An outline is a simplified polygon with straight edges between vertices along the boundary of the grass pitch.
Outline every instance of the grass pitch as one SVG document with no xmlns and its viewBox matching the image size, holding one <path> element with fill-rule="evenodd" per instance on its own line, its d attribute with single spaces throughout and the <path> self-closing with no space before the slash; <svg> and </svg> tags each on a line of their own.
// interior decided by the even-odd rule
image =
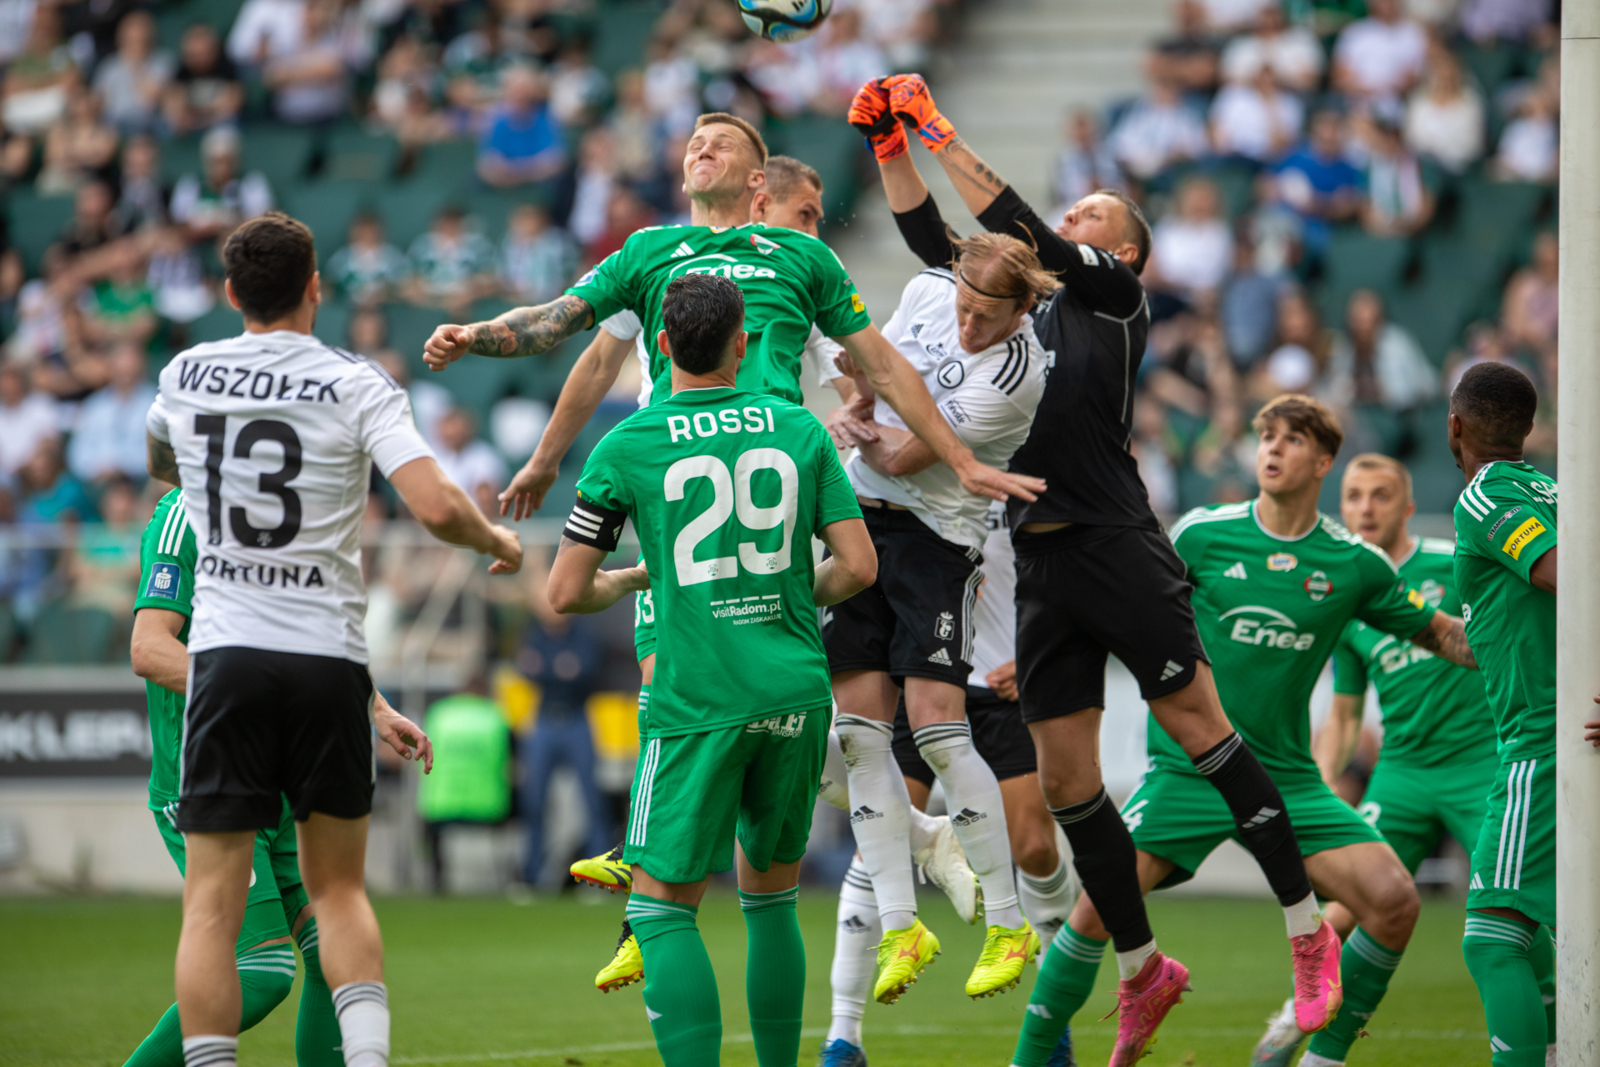
<svg viewBox="0 0 1600 1067">
<path fill-rule="evenodd" d="M 498 899 L 389 898 L 376 901 L 386 940 L 396 1066 L 502 1064 L 508 1067 L 628 1067 L 658 1063 L 637 986 L 605 996 L 592 989 L 592 976 L 612 951 L 622 902 L 584 889 L 579 896 L 518 906 Z M 101 898 L 0 900 L 0 926 L 6 933 L 0 957 L 0 1063 L 9 1067 L 118 1067 L 171 1002 L 173 957 L 180 916 L 176 900 Z M 1288 995 L 1289 965 L 1281 915 L 1270 901 L 1155 899 L 1150 910 L 1161 944 L 1193 969 L 1195 989 L 1171 1015 L 1146 1066 L 1244 1067 L 1265 1018 Z M 897 1006 L 869 1004 L 865 1025 L 868 1052 L 875 1066 L 1007 1065 L 1034 972 L 1030 967 L 1020 988 L 1000 997 L 973 1003 L 960 990 L 981 943 L 978 930 L 959 925 L 941 899 L 928 898 L 924 915 L 943 940 L 943 955 Z M 1483 1014 L 1459 950 L 1464 912 L 1457 903 L 1430 903 L 1369 1037 L 1352 1049 L 1350 1064 L 1418 1067 L 1488 1061 Z M 754 1065 L 744 1004 L 744 934 L 736 898 L 724 889 L 709 896 L 699 920 L 721 983 L 726 1065 Z M 826 888 L 805 887 L 800 913 L 808 947 L 809 985 L 800 1064 L 810 1065 L 828 1021 L 835 898 Z M 291 1067 L 297 986 L 289 1001 L 241 1040 L 241 1061 L 249 1067 Z M 1115 969 L 1109 958 L 1076 1030 L 1080 1062 L 1103 1065 L 1109 1055 L 1114 1023 L 1095 1021 L 1114 1006 Z"/>
</svg>

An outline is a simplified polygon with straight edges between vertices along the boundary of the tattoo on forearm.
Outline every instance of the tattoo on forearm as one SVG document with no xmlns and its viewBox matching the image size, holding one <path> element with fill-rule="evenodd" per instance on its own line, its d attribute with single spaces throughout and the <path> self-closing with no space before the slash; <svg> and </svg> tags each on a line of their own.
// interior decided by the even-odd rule
<svg viewBox="0 0 1600 1067">
<path fill-rule="evenodd" d="M 493 320 L 475 325 L 469 349 L 474 354 L 501 358 L 524 357 L 545 353 L 561 341 L 585 327 L 593 313 L 592 307 L 582 298 L 568 294 L 544 305 L 515 308 Z"/>
<path fill-rule="evenodd" d="M 1412 638 L 1413 643 L 1450 661 L 1462 665 L 1475 665 L 1476 661 L 1464 631 L 1464 623 L 1459 619 L 1452 617 L 1447 620 L 1448 628 L 1442 633 L 1438 632 L 1432 624 Z"/>
<path fill-rule="evenodd" d="M 180 477 L 174 450 L 170 444 L 151 439 L 148 448 L 148 471 L 153 477 L 173 485 L 180 485 Z"/>
<path fill-rule="evenodd" d="M 983 162 L 970 148 L 958 134 L 946 149 L 946 153 L 963 153 L 970 161 L 969 167 L 973 173 L 968 174 L 968 168 L 960 168 L 958 172 L 960 176 L 972 184 L 987 191 L 999 193 L 1007 187 L 1005 180 Z"/>
</svg>

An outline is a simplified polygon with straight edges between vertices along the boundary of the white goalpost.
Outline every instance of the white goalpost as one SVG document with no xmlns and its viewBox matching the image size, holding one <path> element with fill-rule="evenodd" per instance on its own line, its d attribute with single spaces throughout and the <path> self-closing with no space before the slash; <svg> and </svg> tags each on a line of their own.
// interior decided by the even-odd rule
<svg viewBox="0 0 1600 1067">
<path fill-rule="evenodd" d="M 1565 0 L 1562 8 L 1559 219 L 1560 264 L 1558 429 L 1559 537 L 1557 767 L 1558 877 L 1557 976 L 1558 1064 L 1562 1067 L 1600 1067 L 1600 836 L 1600 753 L 1583 742 L 1583 722 L 1600 716 L 1592 698 L 1600 692 L 1600 0 Z"/>
</svg>

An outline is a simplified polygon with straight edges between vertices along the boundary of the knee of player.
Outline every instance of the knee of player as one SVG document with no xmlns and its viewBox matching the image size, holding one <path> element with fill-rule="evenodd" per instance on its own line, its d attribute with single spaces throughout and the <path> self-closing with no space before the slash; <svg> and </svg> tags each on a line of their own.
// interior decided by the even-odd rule
<svg viewBox="0 0 1600 1067">
<path fill-rule="evenodd" d="M 1420 913 L 1420 899 L 1414 883 L 1410 877 L 1402 871 L 1395 876 L 1388 877 L 1378 892 L 1374 894 L 1373 906 L 1384 928 L 1390 931 L 1409 933 L 1414 927 Z"/>
<path fill-rule="evenodd" d="M 1081 893 L 1078 898 L 1069 917 L 1068 924 L 1077 933 L 1094 940 L 1105 941 L 1110 939 L 1110 934 L 1105 928 L 1093 903 L 1086 893 Z"/>
<path fill-rule="evenodd" d="M 1056 871 L 1060 863 L 1060 855 L 1057 849 L 1053 823 L 1041 828 L 1019 820 L 1012 832 L 1011 846 L 1015 863 L 1026 873 L 1035 877 L 1047 877 Z"/>
</svg>

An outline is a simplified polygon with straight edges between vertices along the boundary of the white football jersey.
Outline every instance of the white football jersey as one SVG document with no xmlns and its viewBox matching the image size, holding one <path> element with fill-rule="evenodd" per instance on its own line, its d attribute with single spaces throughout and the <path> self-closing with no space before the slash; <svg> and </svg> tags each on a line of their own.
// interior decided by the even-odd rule
<svg viewBox="0 0 1600 1067">
<path fill-rule="evenodd" d="M 983 561 L 980 569 L 984 577 L 973 613 L 974 648 L 969 686 L 988 688 L 984 680 L 988 673 L 1016 658 L 1015 647 L 1016 625 L 1015 596 L 1016 584 L 1015 557 L 1009 530 L 1005 523 L 1005 503 L 991 502 L 986 519 L 988 534 L 982 548 Z"/>
<path fill-rule="evenodd" d="M 416 429 L 407 393 L 376 364 L 294 331 L 275 331 L 197 345 L 176 356 L 160 375 L 160 392 L 146 419 L 151 435 L 172 445 L 180 472 L 184 507 L 199 544 L 189 650 L 236 646 L 368 661 L 363 629 L 367 598 L 360 567 L 359 534 L 374 462 L 386 477 L 410 461 L 433 454 Z"/>
<path fill-rule="evenodd" d="M 1020 328 L 1008 338 L 974 355 L 961 348 L 955 307 L 956 277 L 946 269 L 927 269 L 915 276 L 904 290 L 900 305 L 882 332 L 920 374 L 936 405 L 959 437 L 982 463 L 1002 469 L 1026 440 L 1055 355 L 1043 349 L 1035 333 L 1032 316 L 1024 316 Z M 986 539 L 989 499 L 966 492 L 952 468 L 940 462 L 913 476 L 891 477 L 874 471 L 855 449 L 846 463 L 847 475 L 859 495 L 905 506 L 946 540 L 979 549 Z M 903 429 L 907 426 L 880 396 L 873 416 L 879 424 Z"/>
<path fill-rule="evenodd" d="M 641 409 L 649 405 L 653 387 L 650 369 L 650 358 L 642 337 L 642 323 L 632 310 L 624 309 L 602 321 L 599 326 L 612 336 L 622 340 L 636 339 L 634 351 L 641 368 L 641 385 L 638 403 Z M 844 348 L 824 335 L 814 323 L 802 357 L 802 367 L 814 374 L 820 386 L 829 386 L 834 380 L 843 376 L 836 367 L 834 359 Z"/>
</svg>

